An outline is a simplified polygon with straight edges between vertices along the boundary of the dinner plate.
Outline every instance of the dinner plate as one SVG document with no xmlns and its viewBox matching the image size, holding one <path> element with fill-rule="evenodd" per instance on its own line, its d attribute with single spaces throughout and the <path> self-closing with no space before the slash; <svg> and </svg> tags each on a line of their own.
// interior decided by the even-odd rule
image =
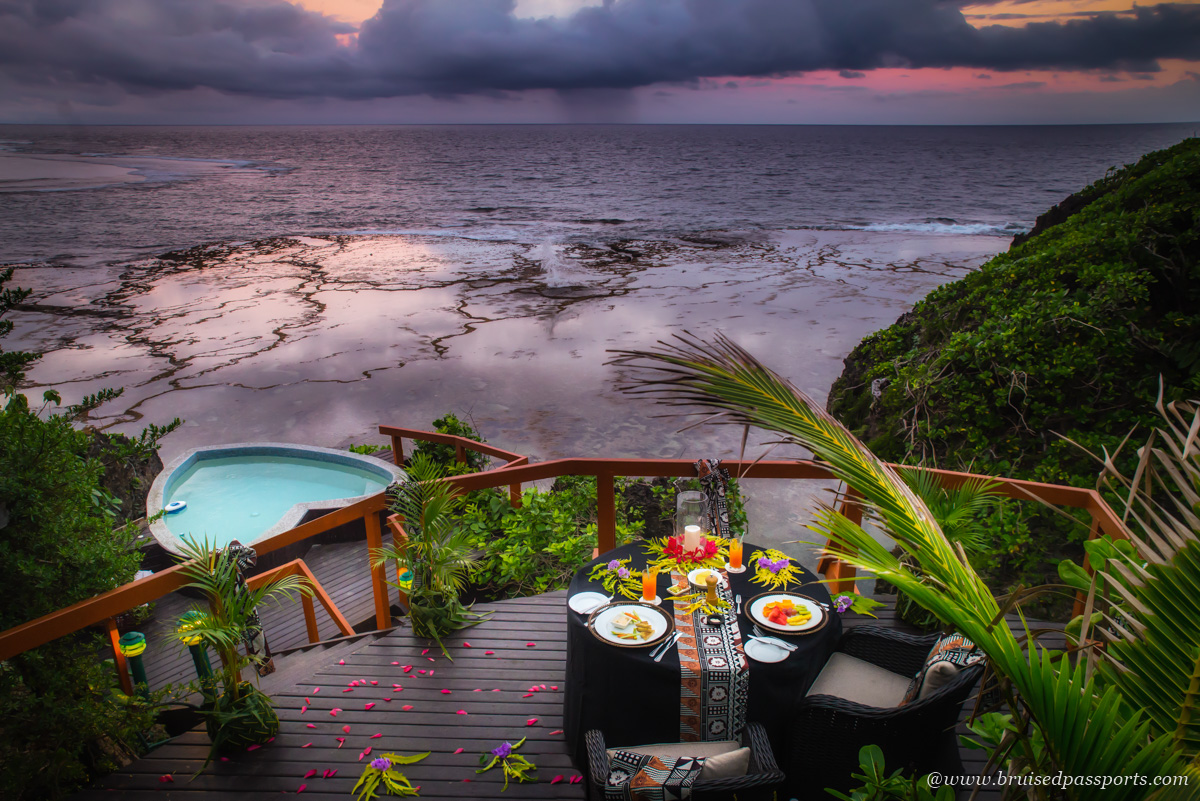
<svg viewBox="0 0 1200 801">
<path fill-rule="evenodd" d="M 746 656 L 757 661 L 767 663 L 779 662 L 785 660 L 790 652 L 783 648 L 757 639 L 749 639 L 744 642 L 743 649 Z"/>
<path fill-rule="evenodd" d="M 599 592 L 589 591 L 584 591 L 571 596 L 568 601 L 569 608 L 578 613 L 586 615 L 592 612 L 609 601 L 609 596 L 603 594 Z"/>
<path fill-rule="evenodd" d="M 591 613 L 587 623 L 588 627 L 597 638 L 609 644 L 621 647 L 641 648 L 655 644 L 663 640 L 674 629 L 674 622 L 671 616 L 660 608 L 649 604 L 622 601 L 605 605 Z M 652 630 L 648 638 L 637 640 L 628 640 L 617 637 L 613 632 L 611 623 L 618 615 L 630 612 L 635 614 L 641 619 L 651 624 Z"/>
<path fill-rule="evenodd" d="M 750 600 L 748 608 L 748 615 L 757 623 L 769 630 L 786 634 L 797 634 L 806 633 L 821 628 L 827 620 L 827 613 L 812 598 L 794 593 L 784 592 L 774 592 L 758 595 Z M 766 619 L 763 609 L 767 604 L 784 599 L 790 599 L 798 607 L 805 607 L 811 612 L 812 616 L 808 622 L 800 626 L 779 625 Z"/>
<path fill-rule="evenodd" d="M 718 579 L 717 586 L 727 586 L 727 581 L 721 573 L 719 569 L 703 568 L 698 568 L 688 572 L 688 581 L 690 585 L 703 589 L 706 588 L 706 583 L 697 580 L 697 576 L 703 572 L 710 572 L 715 574 Z"/>
</svg>

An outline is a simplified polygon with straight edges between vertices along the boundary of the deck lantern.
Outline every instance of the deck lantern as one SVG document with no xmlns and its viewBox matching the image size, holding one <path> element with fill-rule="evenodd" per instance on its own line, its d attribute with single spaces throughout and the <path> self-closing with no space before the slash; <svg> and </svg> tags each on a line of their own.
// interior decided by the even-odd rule
<svg viewBox="0 0 1200 801">
<path fill-rule="evenodd" d="M 139 632 L 129 632 L 120 636 L 118 643 L 118 647 L 121 653 L 128 661 L 134 682 L 140 695 L 148 697 L 148 681 L 143 664 L 142 655 L 147 646 L 145 635 Z"/>
<path fill-rule="evenodd" d="M 208 656 L 207 649 L 202 643 L 201 637 L 197 635 L 183 640 L 187 646 L 191 655 L 197 675 L 203 685 L 212 678 L 212 669 Z M 185 613 L 180 617 L 177 632 L 183 634 L 193 630 L 204 620 L 205 614 L 199 610 L 192 610 Z"/>
</svg>

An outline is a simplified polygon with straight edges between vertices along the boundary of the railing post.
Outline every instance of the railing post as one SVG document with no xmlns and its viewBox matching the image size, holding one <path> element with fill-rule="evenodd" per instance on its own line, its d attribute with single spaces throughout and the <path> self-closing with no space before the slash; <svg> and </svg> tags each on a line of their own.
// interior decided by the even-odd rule
<svg viewBox="0 0 1200 801">
<path fill-rule="evenodd" d="M 370 512 L 364 519 L 366 529 L 368 550 L 368 562 L 370 566 L 371 580 L 374 595 L 377 629 L 391 628 L 390 602 L 383 564 L 375 565 L 373 557 L 383 546 L 382 541 L 382 533 L 378 512 Z"/>
<path fill-rule="evenodd" d="M 461 464 L 465 464 L 467 460 L 466 459 L 465 450 L 461 442 L 455 442 L 455 457 L 457 462 Z"/>
<path fill-rule="evenodd" d="M 119 645 L 120 634 L 117 629 L 115 618 L 108 618 L 106 622 L 106 628 L 110 641 L 115 667 L 122 690 L 128 696 L 132 696 L 134 690 L 127 663 Z"/>
<path fill-rule="evenodd" d="M 856 568 L 832 556 L 824 556 L 818 566 L 818 571 L 824 574 L 830 581 L 831 592 L 848 594 L 855 592 Z M 837 511 L 857 525 L 862 525 L 862 515 L 861 496 L 852 488 L 848 486 Z"/>
<path fill-rule="evenodd" d="M 599 553 L 603 554 L 615 548 L 616 533 L 615 492 L 614 476 L 610 474 L 597 475 L 597 545 Z"/>
<path fill-rule="evenodd" d="M 403 442 L 403 438 L 393 434 L 391 437 L 393 461 L 396 466 L 403 466 L 404 462 Z"/>
<path fill-rule="evenodd" d="M 522 504 L 522 490 L 520 482 L 509 486 L 510 494 L 510 504 L 512 508 L 517 509 L 521 508 Z"/>
<path fill-rule="evenodd" d="M 317 643 L 320 638 L 315 613 L 314 605 L 311 596 L 302 594 L 300 597 L 308 636 L 310 643 Z"/>
</svg>

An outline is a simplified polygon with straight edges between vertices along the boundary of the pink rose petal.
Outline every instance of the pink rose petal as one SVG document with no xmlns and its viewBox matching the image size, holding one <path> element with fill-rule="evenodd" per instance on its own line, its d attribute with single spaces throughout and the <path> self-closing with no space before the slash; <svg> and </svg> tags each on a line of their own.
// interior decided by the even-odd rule
<svg viewBox="0 0 1200 801">
<path fill-rule="evenodd" d="M 372 735 L 371 734 L 370 739 L 382 738 L 381 737 L 383 736 L 382 733 L 377 733 Z"/>
<path fill-rule="evenodd" d="M 422 657 L 428 654 L 429 651 L 428 647 L 421 652 Z"/>
<path fill-rule="evenodd" d="M 308 742 L 308 743 L 302 745 L 301 748 L 307 748 L 312 746 L 312 742 Z"/>
<path fill-rule="evenodd" d="M 251 751 L 259 749 L 262 746 L 258 744 L 252 744 L 246 748 L 247 751 Z"/>
<path fill-rule="evenodd" d="M 548 733 L 551 735 L 562 734 L 564 730 L 555 730 Z"/>
<path fill-rule="evenodd" d="M 303 705 L 305 706 L 302 706 L 300 711 L 302 715 L 303 714 L 306 713 L 308 709 L 308 705 Z"/>
<path fill-rule="evenodd" d="M 364 708 L 365 710 L 369 710 L 373 708 L 376 704 L 377 703 L 371 702 L 366 704 L 365 704 Z"/>
<path fill-rule="evenodd" d="M 471 647 L 472 647 L 470 643 L 468 642 L 464 642 L 464 647 L 470 648 Z"/>
<path fill-rule="evenodd" d="M 350 687 L 354 687 L 358 685 L 360 683 L 356 680 L 352 680 L 354 681 L 349 682 L 347 686 Z"/>
<path fill-rule="evenodd" d="M 305 704 L 310 705 L 311 705 L 311 702 L 309 698 L 307 696 L 305 699 Z"/>
<path fill-rule="evenodd" d="M 502 691 L 498 688 L 496 688 L 491 691 L 495 692 L 500 692 Z"/>
<path fill-rule="evenodd" d="M 334 708 L 329 711 L 330 716 L 332 716 L 336 717 L 339 712 L 342 711 L 340 708 Z"/>
<path fill-rule="evenodd" d="M 316 694 L 320 692 L 320 687 L 314 687 L 313 691 L 312 689 L 312 694 Z"/>
<path fill-rule="evenodd" d="M 413 706 L 409 705 L 405 705 L 401 708 L 405 711 L 409 711 L 413 709 Z"/>
<path fill-rule="evenodd" d="M 296 792 L 299 793 L 303 793 L 307 786 L 306 784 L 301 784 L 298 788 Z"/>
<path fill-rule="evenodd" d="M 451 694 L 451 690 L 447 689 L 442 689 L 441 692 L 443 694 Z"/>
<path fill-rule="evenodd" d="M 385 702 L 391 702 L 393 699 L 389 697 L 382 700 Z"/>
<path fill-rule="evenodd" d="M 369 746 L 364 749 L 364 755 L 368 755 L 372 752 L 372 748 L 373 747 Z"/>
<path fill-rule="evenodd" d="M 474 692 L 480 692 L 484 691 L 480 688 L 477 688 L 472 691 Z"/>
<path fill-rule="evenodd" d="M 345 665 L 345 663 L 344 659 L 340 660 L 339 661 L 338 665 Z"/>
<path fill-rule="evenodd" d="M 582 782 L 583 778 L 582 775 L 577 774 L 570 777 L 568 781 L 572 784 L 578 783 Z"/>
<path fill-rule="evenodd" d="M 423 669 L 419 669 L 418 672 L 418 674 L 425 674 L 426 671 Z"/>
<path fill-rule="evenodd" d="M 556 784 L 564 780 L 564 775 L 556 775 L 550 782 L 551 785 Z"/>
<path fill-rule="evenodd" d="M 336 738 L 339 743 L 340 744 L 336 747 L 339 749 L 343 747 L 345 740 L 345 738 L 338 737 L 340 738 Z"/>
<path fill-rule="evenodd" d="M 457 754 L 461 754 L 464 750 L 462 747 L 458 748 L 452 753 Z"/>
<path fill-rule="evenodd" d="M 403 666 L 403 670 L 406 674 L 412 670 L 412 666 L 410 665 L 407 665 Z"/>
<path fill-rule="evenodd" d="M 159 781 L 164 783 L 168 782 L 173 783 L 174 779 L 172 775 L 168 774 L 160 776 Z"/>
<path fill-rule="evenodd" d="M 536 647 L 536 643 L 534 642 L 527 642 L 525 647 Z"/>
<path fill-rule="evenodd" d="M 316 769 L 310 769 L 303 777 L 304 779 L 308 779 L 316 775 L 317 771 Z"/>
<path fill-rule="evenodd" d="M 490 650 L 486 650 L 488 651 L 485 651 L 485 655 L 494 655 L 495 652 Z"/>
<path fill-rule="evenodd" d="M 556 691 L 559 689 L 557 685 L 552 685 L 550 689 Z"/>
<path fill-rule="evenodd" d="M 355 688 L 349 687 L 344 689 L 343 688 L 342 692 L 345 693 L 353 692 Z"/>
<path fill-rule="evenodd" d="M 541 690 L 545 690 L 547 687 L 547 685 L 543 684 L 539 685 L 539 686 Z"/>
<path fill-rule="evenodd" d="M 521 697 L 526 698 L 533 697 L 533 693 L 527 693 Z"/>
<path fill-rule="evenodd" d="M 231 761 L 229 757 L 222 756 L 221 758 L 220 756 L 220 761 L 225 762 Z"/>
<path fill-rule="evenodd" d="M 433 662 L 436 660 L 432 657 L 427 657 L 427 660 L 431 662 Z"/>
<path fill-rule="evenodd" d="M 532 718 L 528 719 L 526 724 L 527 726 L 531 726 L 535 725 L 538 721 L 538 718 Z"/>
<path fill-rule="evenodd" d="M 348 724 L 342 727 L 344 732 L 348 734 L 351 730 L 351 726 Z"/>
<path fill-rule="evenodd" d="M 457 710 L 456 714 L 461 715 L 467 715 L 468 713 L 464 710 L 459 709 L 461 710 Z"/>
<path fill-rule="evenodd" d="M 338 773 L 338 769 L 334 768 L 335 769 L 330 770 L 328 778 L 333 778 Z"/>
<path fill-rule="evenodd" d="M 433 670 L 435 669 L 430 669 L 427 675 L 429 676 L 433 676 L 435 671 Z"/>
<path fill-rule="evenodd" d="M 398 661 L 394 661 L 390 663 L 392 664 L 390 665 L 397 666 L 400 664 Z"/>
<path fill-rule="evenodd" d="M 371 680 L 370 683 L 372 685 L 378 685 L 378 681 L 376 680 Z"/>
<path fill-rule="evenodd" d="M 314 724 L 308 723 L 310 724 L 306 724 L 307 728 L 313 728 L 313 729 L 317 728 L 315 724 Z"/>
</svg>

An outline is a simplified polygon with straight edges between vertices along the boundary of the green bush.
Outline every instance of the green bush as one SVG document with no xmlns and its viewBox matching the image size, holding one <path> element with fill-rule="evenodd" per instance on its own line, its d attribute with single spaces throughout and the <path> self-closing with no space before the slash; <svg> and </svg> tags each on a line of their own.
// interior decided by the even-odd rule
<svg viewBox="0 0 1200 801">
<path fill-rule="evenodd" d="M 829 410 L 884 459 L 1089 487 L 1095 483 L 1096 463 L 1080 446 L 1096 454 L 1113 450 L 1132 429 L 1154 423 L 1153 404 L 1162 379 L 1170 399 L 1196 396 L 1200 382 L 1200 139 L 1190 139 L 1111 174 L 1076 197 L 1084 208 L 998 256 L 965 278 L 938 288 L 894 325 L 865 339 L 846 359 L 846 370 L 830 390 Z M 1087 525 L 1069 526 L 1043 512 L 1029 522 L 1030 541 L 995 542 L 991 547 L 1029 552 L 1018 570 L 1054 572 L 1038 555 L 1086 537 Z"/>
<path fill-rule="evenodd" d="M 456 450 L 454 446 L 428 442 L 417 442 L 413 452 L 413 456 L 420 454 L 428 456 L 436 463 L 443 466 L 449 475 L 455 475 L 467 472 L 475 472 L 488 469 L 489 456 L 469 450 L 465 453 L 465 465 L 458 462 L 456 458 Z M 435 432 L 463 437 L 478 442 L 485 442 L 478 432 L 469 424 L 461 420 L 451 412 L 433 422 Z"/>
</svg>

